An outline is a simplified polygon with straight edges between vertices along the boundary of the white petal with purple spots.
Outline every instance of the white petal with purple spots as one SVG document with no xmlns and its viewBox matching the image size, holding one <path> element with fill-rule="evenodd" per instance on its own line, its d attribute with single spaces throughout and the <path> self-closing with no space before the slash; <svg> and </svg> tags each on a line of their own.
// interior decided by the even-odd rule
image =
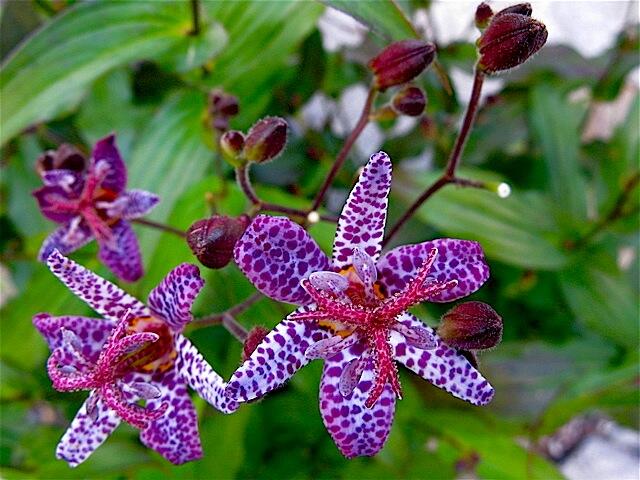
<svg viewBox="0 0 640 480">
<path fill-rule="evenodd" d="M 405 286 L 416 274 L 422 263 L 432 249 L 437 247 L 438 253 L 428 275 L 439 282 L 458 280 L 457 286 L 445 290 L 428 301 L 437 302 L 449 302 L 469 295 L 479 289 L 489 277 L 489 268 L 485 260 L 483 251 L 479 243 L 467 240 L 449 239 L 445 238 L 424 242 L 419 244 L 400 246 L 384 254 L 377 263 L 380 283 L 385 287 L 389 296 L 401 291 Z"/>
<path fill-rule="evenodd" d="M 375 260 L 380 254 L 384 231 L 388 202 L 388 196 L 391 184 L 391 162 L 388 156 L 383 152 L 378 152 L 371 157 L 350 194 L 340 216 L 333 249 L 333 264 L 337 267 L 343 267 L 351 264 L 352 256 L 354 247 L 359 247 Z"/>
<path fill-rule="evenodd" d="M 149 307 L 160 315 L 174 332 L 181 332 L 186 324 L 192 320 L 191 308 L 196 297 L 204 285 L 204 280 L 201 278 L 199 268 L 193 264 L 183 263 L 171 271 L 158 286 L 153 289 L 149 295 L 148 302 Z"/>
<path fill-rule="evenodd" d="M 298 370 L 311 360 L 304 354 L 309 346 L 330 336 L 328 332 L 317 327 L 314 323 L 285 320 L 276 326 L 263 340 L 252 354 L 250 358 L 239 367 L 228 382 L 226 393 L 230 398 L 243 402 L 257 398 L 282 385 Z M 305 311 L 305 306 L 295 311 Z"/>
<path fill-rule="evenodd" d="M 87 403 L 91 400 L 87 399 L 78 412 L 56 448 L 56 457 L 68 462 L 69 466 L 74 467 L 78 465 L 88 458 L 108 437 L 119 424 L 121 419 L 99 399 L 94 408 L 91 416 L 87 414 Z"/>
<path fill-rule="evenodd" d="M 148 316 L 148 308 L 142 303 L 122 290 L 118 287 L 73 261 L 54 251 L 48 258 L 47 263 L 52 272 L 56 276 L 76 295 L 84 301 L 97 312 L 106 318 L 116 321 L 120 320 L 129 309 L 133 316 Z"/>
<path fill-rule="evenodd" d="M 225 413 L 232 413 L 238 408 L 238 404 L 234 401 L 228 398 L 225 393 L 226 384 L 222 378 L 212 368 L 206 361 L 193 344 L 182 335 L 176 335 L 176 348 L 178 355 L 176 362 L 176 368 L 182 378 L 185 379 L 192 388 L 197 391 L 200 396 L 217 409 Z"/>
<path fill-rule="evenodd" d="M 364 407 L 373 383 L 373 364 L 368 360 L 363 360 L 369 364 L 364 369 L 361 379 L 353 392 L 344 397 L 340 390 L 340 379 L 347 364 L 362 354 L 362 348 L 359 344 L 336 355 L 325 361 L 320 388 L 320 409 L 324 424 L 340 450 L 348 459 L 357 456 L 371 456 L 376 454 L 383 446 L 389 434 L 393 420 L 395 408 L 395 395 L 390 385 L 386 385 L 380 397 L 371 409 Z"/>
<path fill-rule="evenodd" d="M 254 285 L 266 295 L 276 300 L 302 305 L 309 303 L 311 299 L 299 282 L 313 272 L 329 269 L 329 260 L 316 243 L 303 228 L 285 217 L 271 217 L 259 214 L 254 220 L 234 247 L 234 257 L 238 266 Z"/>
<path fill-rule="evenodd" d="M 409 369 L 438 387 L 445 390 L 456 397 L 476 405 L 484 405 L 490 402 L 494 394 L 494 389 L 487 381 L 468 361 L 465 357 L 452 348 L 443 343 L 433 330 L 411 314 L 405 313 L 402 319 L 402 323 L 410 327 L 417 327 L 424 328 L 434 335 L 436 342 L 436 348 L 428 350 L 422 350 L 407 344 L 402 336 L 394 332 L 391 339 L 395 349 L 395 359 Z"/>
</svg>

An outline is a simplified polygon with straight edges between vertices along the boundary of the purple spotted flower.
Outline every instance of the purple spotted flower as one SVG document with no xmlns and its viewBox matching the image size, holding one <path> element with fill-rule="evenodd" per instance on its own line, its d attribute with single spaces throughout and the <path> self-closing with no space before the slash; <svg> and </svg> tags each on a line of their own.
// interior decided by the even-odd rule
<svg viewBox="0 0 640 480">
<path fill-rule="evenodd" d="M 69 289 L 105 318 L 100 319 L 72 316 L 53 317 L 45 313 L 35 315 L 33 322 L 50 346 L 52 353 L 47 365 L 54 388 L 61 391 L 87 390 L 91 392 L 58 445 L 56 455 L 73 467 L 81 463 L 106 439 L 122 420 L 140 429 L 140 438 L 145 445 L 157 451 L 175 465 L 200 458 L 202 451 L 198 430 L 196 412 L 187 391 L 187 384 L 213 406 L 224 413 L 234 412 L 238 405 L 224 394 L 226 384 L 181 332 L 192 319 L 191 306 L 204 283 L 196 266 L 185 263 L 173 269 L 150 294 L 146 305 L 92 272 L 54 251 L 47 260 L 49 268 Z M 141 399 L 146 401 L 145 407 L 136 403 Z"/>
<path fill-rule="evenodd" d="M 57 168 L 40 171 L 44 186 L 32 192 L 44 216 L 61 225 L 44 242 L 39 253 L 39 259 L 44 262 L 55 248 L 65 255 L 74 251 L 95 238 L 99 245 L 99 259 L 120 278 L 126 281 L 135 281 L 142 276 L 142 265 L 138 243 L 133 230 L 128 221 L 145 215 L 160 201 L 156 195 L 140 190 L 125 190 L 127 179 L 126 167 L 115 144 L 115 135 L 109 135 L 95 144 L 90 162 L 86 169 L 81 171 Z"/>
<path fill-rule="evenodd" d="M 261 396 L 282 384 L 312 359 L 324 358 L 324 367 L 320 388 L 320 409 L 325 426 L 345 457 L 373 455 L 381 449 L 389 433 L 394 414 L 396 397 L 401 398 L 401 388 L 396 369 L 397 362 L 455 396 L 476 405 L 484 405 L 491 400 L 494 390 L 477 370 L 457 351 L 443 343 L 433 330 L 406 310 L 422 301 L 449 302 L 472 294 L 488 279 L 489 270 L 479 243 L 464 240 L 442 239 L 398 247 L 380 256 L 391 180 L 391 161 L 384 152 L 372 156 L 351 193 L 340 216 L 331 261 L 304 229 L 286 218 L 258 216 L 237 244 L 234 252 L 237 264 L 260 291 L 277 300 L 296 304 L 301 306 L 273 329 L 230 379 L 226 390 L 230 398 L 245 402 Z"/>
</svg>

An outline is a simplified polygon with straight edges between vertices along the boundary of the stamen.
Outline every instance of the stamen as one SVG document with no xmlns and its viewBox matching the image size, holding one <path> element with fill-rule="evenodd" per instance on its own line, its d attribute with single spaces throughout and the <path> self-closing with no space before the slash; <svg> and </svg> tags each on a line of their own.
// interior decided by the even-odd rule
<svg viewBox="0 0 640 480">
<path fill-rule="evenodd" d="M 351 394 L 358 384 L 369 359 L 365 351 L 361 357 L 358 357 L 348 362 L 344 368 L 339 381 L 339 389 L 342 396 L 346 397 Z"/>
<path fill-rule="evenodd" d="M 152 384 L 147 382 L 133 382 L 131 383 L 123 383 L 122 386 L 125 391 L 146 400 L 159 398 L 161 396 L 161 392 L 159 388 Z"/>
<path fill-rule="evenodd" d="M 318 290 L 324 291 L 332 294 L 337 298 L 347 303 L 351 303 L 351 301 L 345 292 L 349 286 L 349 281 L 343 276 L 337 273 L 328 271 L 323 271 L 319 272 L 315 272 L 310 275 L 308 279 L 312 286 Z"/>
<path fill-rule="evenodd" d="M 377 271 L 374 260 L 363 250 L 357 247 L 353 249 L 352 259 L 352 263 L 357 275 L 362 282 L 366 292 L 369 297 L 375 297 L 373 286 L 377 280 Z"/>
<path fill-rule="evenodd" d="M 327 359 L 348 348 L 356 344 L 360 339 L 359 334 L 355 332 L 343 339 L 341 336 L 334 336 L 320 341 L 310 346 L 305 352 L 305 356 L 310 359 L 315 359 L 320 358 Z"/>
<path fill-rule="evenodd" d="M 437 344 L 437 341 L 435 336 L 425 328 L 417 327 L 409 327 L 399 321 L 398 323 L 391 328 L 404 336 L 407 344 L 422 350 L 427 350 L 436 348 Z"/>
</svg>

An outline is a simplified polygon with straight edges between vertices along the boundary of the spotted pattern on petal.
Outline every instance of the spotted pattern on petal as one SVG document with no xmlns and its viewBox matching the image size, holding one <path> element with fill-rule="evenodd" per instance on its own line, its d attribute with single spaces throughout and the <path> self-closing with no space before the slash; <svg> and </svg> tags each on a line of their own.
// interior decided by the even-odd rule
<svg viewBox="0 0 640 480">
<path fill-rule="evenodd" d="M 234 401 L 228 398 L 225 394 L 226 383 L 212 368 L 198 351 L 196 347 L 187 339 L 181 335 L 176 335 L 176 348 L 178 355 L 176 362 L 176 368 L 180 375 L 200 396 L 217 409 L 225 413 L 232 413 L 238 408 L 238 404 Z"/>
<path fill-rule="evenodd" d="M 121 195 L 120 199 L 123 199 L 126 203 L 121 216 L 126 219 L 134 219 L 146 215 L 156 206 L 160 199 L 157 195 L 151 193 L 146 191 L 133 189 L 125 192 Z"/>
<path fill-rule="evenodd" d="M 56 457 L 68 462 L 69 466 L 74 467 L 78 465 L 88 458 L 108 437 L 119 424 L 120 420 L 114 412 L 104 405 L 104 403 L 99 399 L 96 406 L 97 412 L 97 418 L 95 422 L 86 414 L 87 399 L 78 412 L 76 416 L 60 441 L 56 449 Z"/>
<path fill-rule="evenodd" d="M 166 372 L 153 374 L 150 382 L 161 390 L 160 398 L 147 401 L 147 408 L 156 409 L 162 402 L 166 402 L 170 405 L 164 415 L 150 424 L 147 428 L 141 431 L 140 438 L 143 444 L 155 450 L 171 462 L 175 464 L 180 464 L 201 458 L 203 454 L 198 430 L 197 415 L 195 409 L 186 389 L 186 384 L 174 368 Z"/>
<path fill-rule="evenodd" d="M 348 459 L 357 456 L 372 456 L 379 452 L 383 446 L 390 432 L 395 410 L 395 396 L 389 384 L 386 385 L 381 395 L 374 406 L 370 410 L 364 406 L 373 382 L 373 363 L 369 360 L 358 385 L 350 395 L 344 397 L 339 390 L 340 377 L 347 362 L 361 355 L 362 351 L 362 345 L 354 345 L 353 347 L 338 354 L 325 361 L 320 388 L 320 409 L 324 424 L 340 450 Z"/>
<path fill-rule="evenodd" d="M 310 303 L 311 299 L 300 285 L 300 280 L 304 279 L 312 272 L 329 269 L 329 260 L 316 243 L 302 227 L 285 217 L 274 217 L 258 215 L 235 246 L 234 257 L 238 266 L 254 285 L 266 295 L 276 300 L 302 305 Z"/>
<path fill-rule="evenodd" d="M 435 349 L 421 350 L 406 344 L 403 337 L 395 332 L 392 333 L 391 340 L 395 349 L 395 359 L 406 367 L 436 386 L 448 392 L 456 397 L 476 405 L 484 405 L 490 402 L 494 394 L 494 389 L 480 373 L 460 354 L 455 350 L 442 342 L 432 329 L 410 315 L 406 313 L 403 317 L 403 323 L 408 326 L 420 326 L 435 335 L 437 345 Z"/>
<path fill-rule="evenodd" d="M 228 383 L 226 391 L 227 396 L 241 402 L 247 401 L 260 397 L 285 383 L 295 372 L 308 363 L 309 359 L 305 355 L 305 351 L 311 344 L 329 337 L 327 332 L 316 327 L 312 322 L 296 322 L 284 319 L 261 342 L 248 360 L 243 363 L 235 372 Z M 306 311 L 304 306 L 296 311 Z"/>
<path fill-rule="evenodd" d="M 393 294 L 403 289 L 408 281 L 413 278 L 428 254 L 434 247 L 438 249 L 438 254 L 431 269 L 429 276 L 440 282 L 445 282 L 451 280 L 458 280 L 458 285 L 453 288 L 445 290 L 428 301 L 437 302 L 448 302 L 465 297 L 476 291 L 489 277 L 489 268 L 485 260 L 483 251 L 479 243 L 473 241 L 444 238 L 425 242 L 419 244 L 400 246 L 388 252 L 378 261 L 379 280 L 386 288 L 389 295 Z"/>
<path fill-rule="evenodd" d="M 46 238 L 41 247 L 38 256 L 39 261 L 45 261 L 52 252 L 56 250 L 65 255 L 70 253 L 80 248 L 94 239 L 93 234 L 84 220 L 80 220 L 76 225 L 73 221 L 59 227 Z"/>
<path fill-rule="evenodd" d="M 391 184 L 391 162 L 388 156 L 382 151 L 373 155 L 360 176 L 358 181 L 352 190 L 340 216 L 333 249 L 333 265 L 339 267 L 344 267 L 351 263 L 352 252 L 354 247 L 359 247 L 375 260 L 380 254 L 386 218 L 389 191 Z"/>
<path fill-rule="evenodd" d="M 138 300 L 128 294 L 115 285 L 55 251 L 48 258 L 47 263 L 52 272 L 75 294 L 101 315 L 117 322 L 130 309 L 133 316 L 143 316 L 148 315 L 148 308 Z"/>
<path fill-rule="evenodd" d="M 174 332 L 180 332 L 188 322 L 192 320 L 191 308 L 196 297 L 204 285 L 204 280 L 201 278 L 199 268 L 195 265 L 184 263 L 173 269 L 162 281 L 157 287 L 152 290 L 148 298 L 148 306 L 160 315 Z"/>
<path fill-rule="evenodd" d="M 51 350 L 61 347 L 63 343 L 61 329 L 66 329 L 74 333 L 78 338 L 81 345 L 81 349 L 80 353 L 90 361 L 96 361 L 103 346 L 115 325 L 117 323 L 108 319 L 100 319 L 76 316 L 64 316 L 54 317 L 46 313 L 41 313 L 34 316 L 33 321 L 34 325 L 46 340 Z"/>
<path fill-rule="evenodd" d="M 100 260 L 116 274 L 120 279 L 130 282 L 136 281 L 141 277 L 143 272 L 140 252 L 138 242 L 134 232 L 129 223 L 123 220 L 120 220 L 111 227 L 111 231 L 113 235 L 113 242 L 107 242 L 99 240 L 100 247 L 99 254 Z"/>
<path fill-rule="evenodd" d="M 122 159 L 118 149 L 115 143 L 115 135 L 112 134 L 98 141 L 94 146 L 92 156 L 92 161 L 93 165 L 99 162 L 105 162 L 110 166 L 107 174 L 101 185 L 103 188 L 111 190 L 117 193 L 121 192 L 125 188 L 127 181 L 127 174 L 126 167 Z"/>
</svg>

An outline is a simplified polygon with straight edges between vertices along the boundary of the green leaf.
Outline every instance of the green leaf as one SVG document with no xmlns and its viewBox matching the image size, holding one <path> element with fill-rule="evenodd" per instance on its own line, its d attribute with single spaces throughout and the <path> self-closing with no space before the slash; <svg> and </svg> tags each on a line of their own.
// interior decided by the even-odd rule
<svg viewBox="0 0 640 480">
<path fill-rule="evenodd" d="M 325 4 L 335 8 L 351 16 L 360 22 L 370 27 L 375 32 L 382 36 L 387 40 L 401 40 L 418 37 L 418 35 L 411 23 L 399 6 L 397 2 L 393 0 L 371 1 L 327 0 L 320 0 Z"/>
<path fill-rule="evenodd" d="M 77 98 L 91 82 L 112 68 L 137 59 L 153 58 L 183 41 L 190 22 L 186 3 L 165 2 L 155 3 L 132 1 L 116 2 L 84 2 L 73 7 L 54 19 L 26 41 L 3 65 L 0 80 L 0 91 L 3 101 L 0 145 L 4 143 L 32 123 L 47 120 L 53 117 L 73 99 Z"/>
<path fill-rule="evenodd" d="M 142 189 L 157 193 L 161 196 L 160 204 L 149 215 L 150 219 L 160 222 L 166 222 L 181 194 L 203 177 L 208 167 L 212 168 L 213 155 L 204 142 L 206 134 L 202 120 L 205 103 L 204 95 L 198 92 L 181 92 L 169 98 L 140 135 L 128 164 L 129 170 L 129 188 Z M 159 231 L 146 228 L 139 235 L 140 246 L 146 265 L 153 256 L 160 235 Z"/>
<path fill-rule="evenodd" d="M 207 85 L 220 86 L 241 99 L 240 115 L 234 120 L 234 124 L 243 129 L 251 125 L 265 109 L 272 100 L 274 87 L 284 76 L 283 70 L 299 60 L 292 54 L 306 36 L 312 32 L 324 8 L 316 2 L 287 0 L 275 2 L 267 2 L 255 0 L 238 2 L 204 2 L 203 6 L 209 18 L 222 24 L 228 36 L 228 44 L 216 59 L 211 74 L 207 79 Z"/>
<path fill-rule="evenodd" d="M 637 292 L 633 292 L 628 282 L 623 276 L 606 272 L 585 258 L 583 262 L 574 264 L 571 268 L 561 272 L 560 283 L 565 297 L 577 320 L 591 330 L 617 343 L 630 349 L 638 348 L 638 321 L 637 300 Z"/>
<path fill-rule="evenodd" d="M 513 192 L 510 197 L 503 199 L 491 192 L 484 190 L 447 186 L 432 197 L 417 212 L 418 219 L 432 225 L 447 235 L 479 241 L 488 257 L 519 267 L 552 270 L 560 269 L 566 260 L 566 256 L 560 248 L 555 234 L 556 228 L 551 211 L 551 207 L 544 197 L 536 192 Z M 415 185 L 425 188 L 435 179 L 435 174 L 427 175 L 419 179 L 408 179 L 406 175 L 397 171 L 395 180 L 400 186 L 394 190 L 404 202 L 412 202 L 420 191 Z M 480 179 L 489 178 L 486 172 L 461 172 L 462 177 Z"/>
<path fill-rule="evenodd" d="M 198 36 L 188 35 L 164 56 L 160 59 L 160 63 L 171 70 L 179 72 L 185 72 L 201 66 L 222 51 L 226 45 L 227 41 L 227 35 L 223 27 L 217 23 L 204 24 L 200 33 Z"/>
<path fill-rule="evenodd" d="M 561 219 L 569 223 L 586 218 L 586 184 L 579 159 L 580 137 L 580 124 L 583 117 L 583 107 L 569 104 L 567 98 L 557 89 L 548 84 L 539 84 L 532 89 L 530 100 L 530 119 L 534 140 L 540 148 L 547 167 L 551 191 L 561 211 Z"/>
</svg>

